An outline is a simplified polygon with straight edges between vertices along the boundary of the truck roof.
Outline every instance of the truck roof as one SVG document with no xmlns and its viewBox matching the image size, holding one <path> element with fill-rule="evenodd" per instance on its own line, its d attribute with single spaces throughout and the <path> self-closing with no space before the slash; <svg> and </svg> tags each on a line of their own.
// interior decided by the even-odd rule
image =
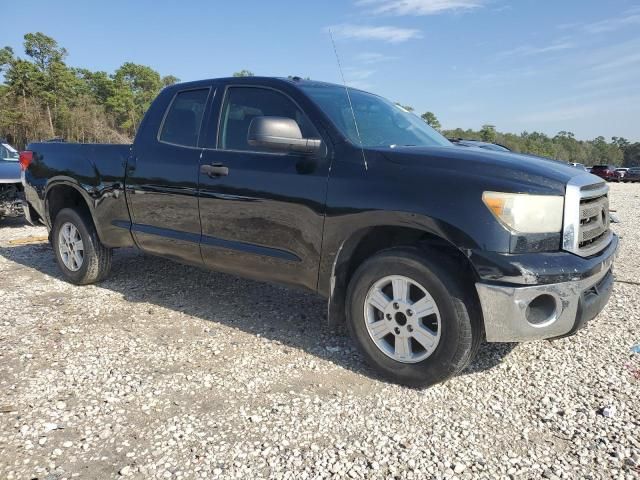
<svg viewBox="0 0 640 480">
<path fill-rule="evenodd" d="M 166 88 L 172 88 L 176 87 L 180 88 L 189 87 L 197 87 L 207 85 L 214 81 L 229 82 L 241 80 L 245 83 L 253 83 L 280 82 L 298 86 L 315 86 L 338 87 L 344 88 L 344 85 L 321 81 L 306 79 L 297 76 L 285 77 L 263 76 L 249 76 L 245 77 L 225 77 L 213 78 L 177 83 Z M 352 87 L 348 87 L 352 90 L 362 90 Z"/>
</svg>

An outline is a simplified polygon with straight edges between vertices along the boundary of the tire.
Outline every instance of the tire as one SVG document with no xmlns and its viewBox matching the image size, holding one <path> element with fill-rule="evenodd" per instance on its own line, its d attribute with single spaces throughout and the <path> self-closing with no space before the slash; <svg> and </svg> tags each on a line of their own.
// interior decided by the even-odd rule
<svg viewBox="0 0 640 480">
<path fill-rule="evenodd" d="M 79 285 L 91 284 L 103 280 L 108 275 L 111 266 L 112 250 L 106 247 L 100 242 L 93 222 L 89 215 L 66 207 L 58 213 L 55 219 L 51 234 L 51 240 L 58 265 L 65 278 L 72 283 Z M 78 258 L 69 253 L 69 247 L 65 246 L 72 242 L 65 242 L 64 235 L 60 233 L 63 228 L 67 234 L 75 228 L 78 234 L 73 237 L 81 240 L 82 250 L 80 250 L 79 243 L 75 242 L 77 248 L 76 252 L 80 254 L 82 261 L 69 260 L 66 256 Z"/>
<path fill-rule="evenodd" d="M 347 326 L 353 339 L 368 362 L 385 377 L 394 382 L 418 388 L 434 385 L 455 375 L 465 368 L 477 353 L 483 334 L 479 305 L 471 284 L 453 276 L 461 269 L 453 260 L 440 260 L 436 262 L 427 257 L 424 252 L 416 248 L 407 247 L 384 250 L 364 262 L 355 272 L 348 286 L 346 310 Z M 434 315 L 439 318 L 436 332 L 440 333 L 437 343 L 431 352 L 409 340 L 410 349 L 416 360 L 407 356 L 403 362 L 390 356 L 388 347 L 392 338 L 394 345 L 398 336 L 392 337 L 386 336 L 382 341 L 387 353 L 374 340 L 368 326 L 372 312 L 384 321 L 388 321 L 394 330 L 405 328 L 406 335 L 415 335 L 408 332 L 410 323 L 400 326 L 398 317 L 390 319 L 378 307 L 371 310 L 367 295 L 373 291 L 372 287 L 385 284 L 387 277 L 411 280 L 427 292 L 435 304 L 436 313 L 419 319 L 417 311 L 407 322 L 421 323 L 430 318 L 432 328 L 436 326 Z M 409 296 L 423 293 L 414 285 Z M 405 318 L 413 312 L 406 310 Z M 410 297 L 404 305 L 411 305 Z M 392 300 L 392 308 L 396 308 L 396 303 Z M 392 355 L 397 356 L 397 349 Z M 426 358 L 418 360 L 426 354 Z M 390 292 L 387 285 L 386 292 Z"/>
</svg>

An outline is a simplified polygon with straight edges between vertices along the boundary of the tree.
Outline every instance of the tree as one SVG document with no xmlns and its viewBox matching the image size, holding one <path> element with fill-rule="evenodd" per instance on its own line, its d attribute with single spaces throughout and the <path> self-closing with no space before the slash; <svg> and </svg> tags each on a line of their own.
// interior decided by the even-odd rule
<svg viewBox="0 0 640 480">
<path fill-rule="evenodd" d="M 437 130 L 441 130 L 441 125 L 435 114 L 429 111 L 421 115 L 421 118 L 429 125 L 433 128 Z"/>
<path fill-rule="evenodd" d="M 42 74 L 41 81 L 38 90 L 38 96 L 40 100 L 45 106 L 48 118 L 51 136 L 55 136 L 55 129 L 54 125 L 58 109 L 58 99 L 57 90 L 62 87 L 66 87 L 65 82 L 68 82 L 69 78 L 66 74 L 66 67 L 63 62 L 67 54 L 66 49 L 60 47 L 54 39 L 40 32 L 35 33 L 28 33 L 24 35 L 24 48 L 27 55 L 32 58 L 35 65 Z"/>
<path fill-rule="evenodd" d="M 485 124 L 482 127 L 480 134 L 483 141 L 491 143 L 495 143 L 496 139 L 496 130 L 494 125 Z"/>
<path fill-rule="evenodd" d="M 29 57 L 33 58 L 35 63 L 41 71 L 46 71 L 52 63 L 63 61 L 67 54 L 66 49 L 60 47 L 54 39 L 40 32 L 35 33 L 27 33 L 24 37 L 24 44 L 25 52 Z"/>
<path fill-rule="evenodd" d="M 236 72 L 233 73 L 233 77 L 250 77 L 254 76 L 254 73 L 248 70 L 244 69 L 243 70 Z"/>
<path fill-rule="evenodd" d="M 395 102 L 395 106 L 396 105 L 400 107 L 408 112 L 413 112 L 414 110 L 414 108 L 410 106 L 406 105 L 402 105 L 401 103 L 397 102 Z"/>
<path fill-rule="evenodd" d="M 617 165 L 621 165 L 623 161 L 623 152 L 616 144 L 608 144 L 603 136 L 598 136 L 591 142 L 592 152 L 591 156 L 595 164 L 596 163 L 610 164 Z"/>
<path fill-rule="evenodd" d="M 640 166 L 640 142 L 636 143 L 630 144 L 625 148 L 624 155 L 624 167 L 634 167 Z"/>
<path fill-rule="evenodd" d="M 37 94 L 40 86 L 44 81 L 42 74 L 33 63 L 21 59 L 17 59 L 12 63 L 11 67 L 7 72 L 5 76 L 9 90 L 13 95 L 22 97 L 24 99 L 31 97 Z"/>
<path fill-rule="evenodd" d="M 113 77 L 113 88 L 112 93 L 106 102 L 108 109 L 115 113 L 119 126 L 132 136 L 147 109 L 162 87 L 162 82 L 159 73 L 147 66 L 126 62 L 116 71 Z"/>
<path fill-rule="evenodd" d="M 92 72 L 85 69 L 74 69 L 75 73 L 81 84 L 86 87 L 86 92 L 94 98 L 98 104 L 104 105 L 109 97 L 111 96 L 114 88 L 114 81 L 106 72 L 102 71 Z"/>
<path fill-rule="evenodd" d="M 0 51 L 0 73 L 4 72 L 10 65 L 14 59 L 13 56 L 13 51 L 11 47 L 5 46 Z"/>
<path fill-rule="evenodd" d="M 603 136 L 598 136 L 592 141 L 593 151 L 593 155 L 596 163 L 608 163 L 608 152 L 606 140 Z"/>
<path fill-rule="evenodd" d="M 482 130 L 460 129 L 447 130 L 442 132 L 447 138 L 460 138 L 485 141 L 492 138 L 492 130 L 495 135 L 495 142 L 504 145 L 513 151 L 532 154 L 556 159 L 567 162 L 576 162 L 591 165 L 599 163 L 606 163 L 616 165 L 640 164 L 640 157 L 635 156 L 640 153 L 640 146 L 634 148 L 633 144 L 621 149 L 619 145 L 626 145 L 627 140 L 620 137 L 612 138 L 612 143 L 607 143 L 604 137 L 598 137 L 593 140 L 577 140 L 573 132 L 564 130 L 559 132 L 553 137 L 537 132 L 523 132 L 518 135 L 510 133 L 497 132 L 492 125 L 484 125 Z"/>
<path fill-rule="evenodd" d="M 575 138 L 575 134 L 573 132 L 567 131 L 560 131 L 556 136 L 556 138 L 560 138 L 564 139 L 565 138 L 570 139 L 574 139 Z"/>
<path fill-rule="evenodd" d="M 623 137 L 621 137 L 613 136 L 611 139 L 611 143 L 618 147 L 619 149 L 624 151 L 627 146 L 631 145 L 629 141 Z"/>
<path fill-rule="evenodd" d="M 570 162 L 582 163 L 579 155 L 580 149 L 579 143 L 575 138 L 574 133 L 566 131 L 560 131 L 552 140 L 552 148 L 555 150 L 552 158 L 561 159 Z"/>
<path fill-rule="evenodd" d="M 172 75 L 166 75 L 168 76 L 164 76 L 161 78 L 161 82 L 164 87 L 172 85 L 177 83 L 180 82 L 180 79 Z"/>
<path fill-rule="evenodd" d="M 177 82 L 177 78 L 171 75 L 161 77 L 158 72 L 144 65 L 124 64 L 115 74 L 67 66 L 64 61 L 68 52 L 52 38 L 42 33 L 26 33 L 24 40 L 25 59 L 17 58 L 9 47 L 0 49 L 0 73 L 6 84 L 0 84 L 0 137 L 10 137 L 18 148 L 23 148 L 28 142 L 54 136 L 62 136 L 70 141 L 91 142 L 128 142 L 151 101 L 162 87 Z"/>
</svg>

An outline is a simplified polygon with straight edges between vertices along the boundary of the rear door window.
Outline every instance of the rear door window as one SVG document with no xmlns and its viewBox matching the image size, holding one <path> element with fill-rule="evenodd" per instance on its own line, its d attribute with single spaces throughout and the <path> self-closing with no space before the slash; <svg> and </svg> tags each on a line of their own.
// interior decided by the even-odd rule
<svg viewBox="0 0 640 480">
<path fill-rule="evenodd" d="M 202 120 L 208 97 L 209 88 L 178 92 L 175 96 L 167 111 L 158 137 L 159 141 L 176 145 L 191 147 L 197 147 Z"/>
</svg>

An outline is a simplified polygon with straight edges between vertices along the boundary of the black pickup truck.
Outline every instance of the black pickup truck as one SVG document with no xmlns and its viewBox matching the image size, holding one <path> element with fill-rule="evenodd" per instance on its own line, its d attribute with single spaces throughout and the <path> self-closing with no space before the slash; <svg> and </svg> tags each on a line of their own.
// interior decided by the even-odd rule
<svg viewBox="0 0 640 480">
<path fill-rule="evenodd" d="M 63 276 L 77 284 L 96 282 L 108 275 L 113 248 L 134 246 L 146 252 L 187 263 L 257 279 L 304 287 L 327 298 L 329 322 L 345 323 L 366 359 L 393 381 L 415 386 L 431 385 L 457 373 L 471 361 L 481 341 L 510 342 L 569 336 L 600 312 L 608 300 L 613 284 L 612 266 L 619 240 L 609 229 L 608 187 L 603 180 L 555 161 L 488 150 L 456 147 L 418 118 L 379 96 L 337 85 L 304 80 L 251 77 L 207 80 L 174 85 L 163 90 L 145 115 L 133 145 L 101 145 L 33 142 L 22 155 L 27 217 L 50 228 L 50 240 Z"/>
</svg>

